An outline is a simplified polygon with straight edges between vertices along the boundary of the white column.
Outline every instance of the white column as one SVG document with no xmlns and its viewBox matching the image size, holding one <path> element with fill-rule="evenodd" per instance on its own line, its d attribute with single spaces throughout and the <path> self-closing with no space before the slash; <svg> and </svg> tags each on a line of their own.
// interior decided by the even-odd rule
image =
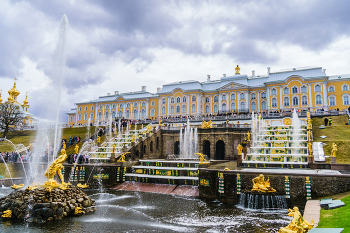
<svg viewBox="0 0 350 233">
<path fill-rule="evenodd" d="M 284 109 L 283 100 L 283 88 L 284 87 L 280 86 L 280 109 Z"/>
<path fill-rule="evenodd" d="M 249 95 L 249 91 L 247 91 L 245 92 L 246 100 L 246 110 L 250 110 L 250 104 Z"/>
<path fill-rule="evenodd" d="M 266 106 L 268 111 L 270 108 L 270 100 L 269 89 L 270 88 L 266 87 Z"/>
<path fill-rule="evenodd" d="M 187 96 L 186 99 L 187 97 L 186 101 L 187 109 L 187 113 L 185 114 L 190 115 L 191 115 L 191 113 L 190 109 L 191 109 L 190 105 L 191 105 L 190 97 L 188 94 Z"/>
<path fill-rule="evenodd" d="M 95 121 L 94 119 L 95 124 L 93 125 L 96 125 L 98 121 L 98 105 L 96 102 L 95 111 L 95 116 L 94 114 Z"/>
<path fill-rule="evenodd" d="M 75 125 L 77 125 L 78 113 L 79 106 L 77 106 L 76 111 L 75 121 Z"/>
<path fill-rule="evenodd" d="M 167 102 L 168 104 L 167 115 L 170 116 L 170 101 L 171 97 L 168 97 L 168 101 Z"/>
<path fill-rule="evenodd" d="M 258 90 L 257 95 L 257 112 L 260 112 L 260 93 Z"/>
<path fill-rule="evenodd" d="M 161 101 L 161 97 L 159 97 L 158 100 L 158 112 L 156 116 L 158 119 L 161 115 L 161 106 L 162 102 Z"/>
<path fill-rule="evenodd" d="M 222 94 L 219 93 L 218 96 L 218 103 L 219 107 L 218 105 L 218 111 L 221 112 L 222 110 Z"/>
<path fill-rule="evenodd" d="M 196 99 L 196 105 L 197 113 L 196 111 L 197 115 L 199 115 L 201 114 L 200 103 L 200 98 L 201 98 L 200 94 L 197 94 Z"/>
<path fill-rule="evenodd" d="M 309 104 L 309 107 L 312 108 L 313 107 L 312 100 L 312 84 L 310 84 L 312 83 L 308 84 L 309 88 L 308 92 L 309 102 L 308 100 Z"/>
<path fill-rule="evenodd" d="M 146 112 L 145 117 L 147 120 L 148 116 L 149 104 L 149 99 L 147 99 L 146 102 Z"/>
<path fill-rule="evenodd" d="M 123 107 L 123 117 L 126 118 L 126 102 L 124 102 Z"/>
<path fill-rule="evenodd" d="M 326 84 L 328 83 L 324 82 L 323 83 L 323 90 L 324 102 L 323 106 L 324 104 L 324 110 L 327 111 L 328 109 L 328 105 L 327 90 L 327 86 Z"/>
</svg>

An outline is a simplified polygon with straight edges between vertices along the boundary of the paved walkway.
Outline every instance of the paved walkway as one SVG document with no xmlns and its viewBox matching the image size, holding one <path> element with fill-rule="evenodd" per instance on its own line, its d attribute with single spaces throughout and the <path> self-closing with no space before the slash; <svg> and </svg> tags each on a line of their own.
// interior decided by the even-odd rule
<svg viewBox="0 0 350 233">
<path fill-rule="evenodd" d="M 318 200 L 308 200 L 305 206 L 304 215 L 303 217 L 309 222 L 311 223 L 312 220 L 314 220 L 314 228 L 316 228 L 317 227 L 320 220 L 320 209 L 321 211 L 320 201 Z"/>
</svg>

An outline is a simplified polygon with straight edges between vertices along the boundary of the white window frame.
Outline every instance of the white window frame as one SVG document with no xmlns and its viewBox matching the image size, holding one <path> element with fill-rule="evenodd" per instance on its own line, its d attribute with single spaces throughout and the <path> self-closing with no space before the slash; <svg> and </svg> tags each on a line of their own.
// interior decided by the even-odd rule
<svg viewBox="0 0 350 233">
<path fill-rule="evenodd" d="M 343 83 L 342 88 L 343 93 L 345 91 L 349 91 L 349 85 L 345 84 L 344 85 Z M 347 90 L 344 90 L 345 89 Z"/>
<path fill-rule="evenodd" d="M 236 94 L 232 93 L 230 96 L 230 100 L 236 100 Z"/>
<path fill-rule="evenodd" d="M 307 95 L 306 97 L 305 95 L 301 97 L 301 105 L 304 106 L 308 105 L 308 100 Z M 306 99 L 306 103 L 304 103 L 304 99 Z"/>
<path fill-rule="evenodd" d="M 322 105 L 322 96 L 323 95 L 317 94 L 316 93 L 315 100 L 316 105 Z M 317 99 L 318 95 L 320 98 L 320 102 L 316 102 L 319 101 Z"/>
</svg>

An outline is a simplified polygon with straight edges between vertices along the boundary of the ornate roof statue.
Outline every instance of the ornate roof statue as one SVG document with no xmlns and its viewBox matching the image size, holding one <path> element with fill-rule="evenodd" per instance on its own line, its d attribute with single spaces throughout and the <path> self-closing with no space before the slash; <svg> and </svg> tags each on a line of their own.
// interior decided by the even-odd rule
<svg viewBox="0 0 350 233">
<path fill-rule="evenodd" d="M 237 64 L 237 67 L 235 69 L 236 72 L 235 73 L 236 75 L 240 75 L 240 68 Z"/>
</svg>

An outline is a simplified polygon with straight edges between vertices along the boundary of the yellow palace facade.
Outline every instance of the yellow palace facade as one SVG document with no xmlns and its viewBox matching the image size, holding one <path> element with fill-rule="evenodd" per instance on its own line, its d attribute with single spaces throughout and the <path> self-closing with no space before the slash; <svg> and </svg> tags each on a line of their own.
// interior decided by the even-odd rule
<svg viewBox="0 0 350 233">
<path fill-rule="evenodd" d="M 75 103 L 76 107 L 67 113 L 69 125 L 85 125 L 89 122 L 93 124 L 105 124 L 110 117 L 114 118 L 135 120 L 152 119 L 185 116 L 196 116 L 232 113 L 289 111 L 295 109 L 315 111 L 336 109 L 343 110 L 350 107 L 350 75 L 343 75 L 327 76 L 325 70 L 320 67 L 314 67 L 294 68 L 272 72 L 269 66 L 265 75 L 256 75 L 254 70 L 250 76 L 240 73 L 240 69 L 237 65 L 235 74 L 230 76 L 224 76 L 213 81 L 209 74 L 205 81 L 183 81 L 163 85 L 162 88 L 157 88 L 157 93 L 147 92 L 145 86 L 138 92 L 121 93 L 117 91 L 87 102 Z"/>
</svg>

